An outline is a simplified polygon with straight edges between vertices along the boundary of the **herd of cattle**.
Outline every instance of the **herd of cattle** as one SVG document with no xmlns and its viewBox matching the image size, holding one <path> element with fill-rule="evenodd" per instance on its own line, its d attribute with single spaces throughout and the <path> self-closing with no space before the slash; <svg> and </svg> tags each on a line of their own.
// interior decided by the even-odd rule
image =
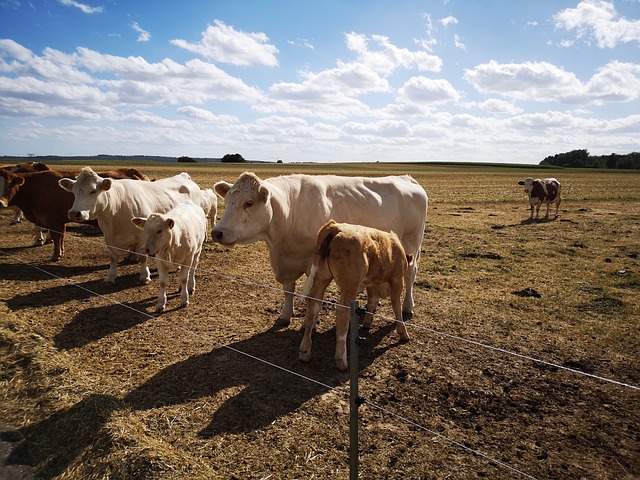
<svg viewBox="0 0 640 480">
<path fill-rule="evenodd" d="M 35 244 L 42 244 L 40 229 L 47 229 L 54 244 L 53 260 L 59 260 L 64 253 L 65 225 L 70 222 L 94 223 L 102 230 L 111 264 L 104 282 L 116 282 L 118 260 L 125 255 L 139 256 L 141 282 L 151 282 L 147 258 L 155 257 L 161 286 L 155 309 L 159 312 L 166 308 L 166 287 L 170 265 L 178 265 L 181 288 L 180 303 L 186 307 L 195 288 L 195 273 L 207 232 L 207 217 L 212 225 L 211 236 L 214 241 L 229 247 L 263 241 L 267 244 L 274 277 L 283 287 L 285 303 L 276 324 L 286 327 L 291 321 L 296 281 L 304 274 L 308 275 L 303 291 L 307 298 L 305 332 L 299 350 L 299 360 L 310 361 L 311 335 L 325 290 L 333 280 L 340 289 L 340 304 L 348 305 L 362 288 L 366 288 L 367 300 L 364 328 L 368 328 L 380 299 L 389 295 L 397 324 L 397 331 L 402 341 L 409 339 L 404 321 L 412 318 L 414 306 L 413 292 L 427 216 L 428 198 L 424 189 L 409 175 L 371 178 L 297 174 L 264 179 L 246 171 L 232 184 L 220 180 L 212 189 L 202 189 L 184 172 L 169 178 L 151 179 L 132 167 L 96 173 L 88 166 L 77 172 L 54 171 L 39 162 L 0 167 L 0 205 L 16 210 L 15 222 L 22 215 L 39 229 Z M 532 219 L 534 207 L 538 219 L 540 206 L 546 203 L 548 219 L 550 203 L 555 203 L 557 216 L 560 203 L 561 184 L 555 179 L 535 180 L 528 178 L 520 183 L 529 197 Z M 346 340 L 349 318 L 344 308 L 336 310 L 336 366 L 343 370 L 347 368 Z M 217 223 L 217 195 L 224 199 L 225 211 Z"/>
</svg>

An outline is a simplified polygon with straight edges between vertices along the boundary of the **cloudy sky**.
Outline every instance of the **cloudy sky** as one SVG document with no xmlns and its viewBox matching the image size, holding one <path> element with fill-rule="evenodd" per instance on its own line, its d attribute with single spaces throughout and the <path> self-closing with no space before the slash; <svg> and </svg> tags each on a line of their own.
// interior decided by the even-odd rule
<svg viewBox="0 0 640 480">
<path fill-rule="evenodd" d="M 248 159 L 275 161 L 461 161 L 539 163 L 547 155 L 584 148 L 594 155 L 640 151 L 640 0 L 321 0 L 234 0 L 152 0 L 0 0 L 0 155 L 68 155 L 127 154 L 216 157 L 238 152 Z"/>
</svg>

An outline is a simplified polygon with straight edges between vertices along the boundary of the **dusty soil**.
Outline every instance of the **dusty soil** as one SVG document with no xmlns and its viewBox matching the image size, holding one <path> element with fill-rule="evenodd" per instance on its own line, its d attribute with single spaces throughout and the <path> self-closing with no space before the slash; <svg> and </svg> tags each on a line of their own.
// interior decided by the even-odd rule
<svg viewBox="0 0 640 480">
<path fill-rule="evenodd" d="M 309 365 L 296 361 L 304 303 L 299 301 L 291 327 L 273 328 L 282 301 L 279 287 L 271 275 L 266 249 L 262 244 L 227 249 L 207 242 L 190 307 L 180 310 L 174 274 L 167 312 L 157 316 L 154 311 L 159 279 L 154 268 L 150 285 L 138 284 L 137 264 L 122 264 L 115 287 L 102 284 L 108 261 L 102 238 L 86 226 L 70 225 L 65 258 L 51 264 L 52 246 L 30 247 L 31 225 L 10 226 L 7 212 L 0 215 L 0 334 L 3 438 L 14 446 L 5 463 L 32 466 L 36 478 L 348 478 L 349 468 L 349 416 L 348 375 L 334 369 L 334 308 L 328 305 L 322 312 Z M 432 199 L 416 290 L 416 312 L 409 330 L 412 340 L 401 344 L 388 318 L 393 313 L 385 300 L 360 352 L 360 393 L 367 401 L 360 409 L 360 478 L 489 478 L 620 479 L 640 476 L 640 264 L 640 217 L 637 198 L 587 200 L 584 193 L 569 194 L 557 221 L 530 222 L 521 194 L 474 203 L 463 199 L 473 180 L 461 174 L 449 185 L 460 193 L 456 201 L 438 195 L 439 183 L 424 181 Z M 551 363 L 545 364 L 436 333 L 441 332 Z M 326 300 L 337 301 L 335 288 Z M 627 384 L 613 383 L 581 372 Z"/>
</svg>

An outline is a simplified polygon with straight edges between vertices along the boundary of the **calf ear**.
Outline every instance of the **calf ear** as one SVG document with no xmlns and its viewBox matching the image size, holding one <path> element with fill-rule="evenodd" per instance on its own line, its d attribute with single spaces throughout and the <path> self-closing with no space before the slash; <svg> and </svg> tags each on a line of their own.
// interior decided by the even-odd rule
<svg viewBox="0 0 640 480">
<path fill-rule="evenodd" d="M 166 225 L 168 229 L 172 229 L 174 227 L 175 223 L 174 219 L 170 218 L 167 218 L 165 221 L 165 225 Z"/>
<path fill-rule="evenodd" d="M 131 220 L 132 224 L 136 226 L 139 229 L 143 230 L 147 219 L 146 218 L 138 217 L 133 217 Z"/>
<path fill-rule="evenodd" d="M 112 184 L 112 179 L 110 178 L 104 178 L 102 182 L 102 190 L 105 191 L 109 190 L 111 188 Z"/>
<path fill-rule="evenodd" d="M 229 183 L 224 181 L 219 181 L 221 182 L 217 182 L 214 186 L 214 190 L 221 198 L 225 198 L 226 195 L 233 185 Z"/>
<path fill-rule="evenodd" d="M 63 178 L 58 181 L 60 187 L 67 191 L 71 192 L 74 184 L 75 184 L 75 180 L 67 178 Z"/>
<path fill-rule="evenodd" d="M 524 185 L 524 181 L 520 181 L 519 180 L 518 185 Z"/>
</svg>

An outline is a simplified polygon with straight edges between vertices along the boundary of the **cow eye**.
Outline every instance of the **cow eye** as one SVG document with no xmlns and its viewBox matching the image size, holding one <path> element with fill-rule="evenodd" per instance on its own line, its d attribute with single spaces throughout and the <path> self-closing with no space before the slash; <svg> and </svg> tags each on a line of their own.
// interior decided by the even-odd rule
<svg viewBox="0 0 640 480">
<path fill-rule="evenodd" d="M 252 207 L 254 203 L 252 200 L 250 200 L 246 202 L 245 203 L 243 207 L 244 208 L 246 209 Z"/>
</svg>

